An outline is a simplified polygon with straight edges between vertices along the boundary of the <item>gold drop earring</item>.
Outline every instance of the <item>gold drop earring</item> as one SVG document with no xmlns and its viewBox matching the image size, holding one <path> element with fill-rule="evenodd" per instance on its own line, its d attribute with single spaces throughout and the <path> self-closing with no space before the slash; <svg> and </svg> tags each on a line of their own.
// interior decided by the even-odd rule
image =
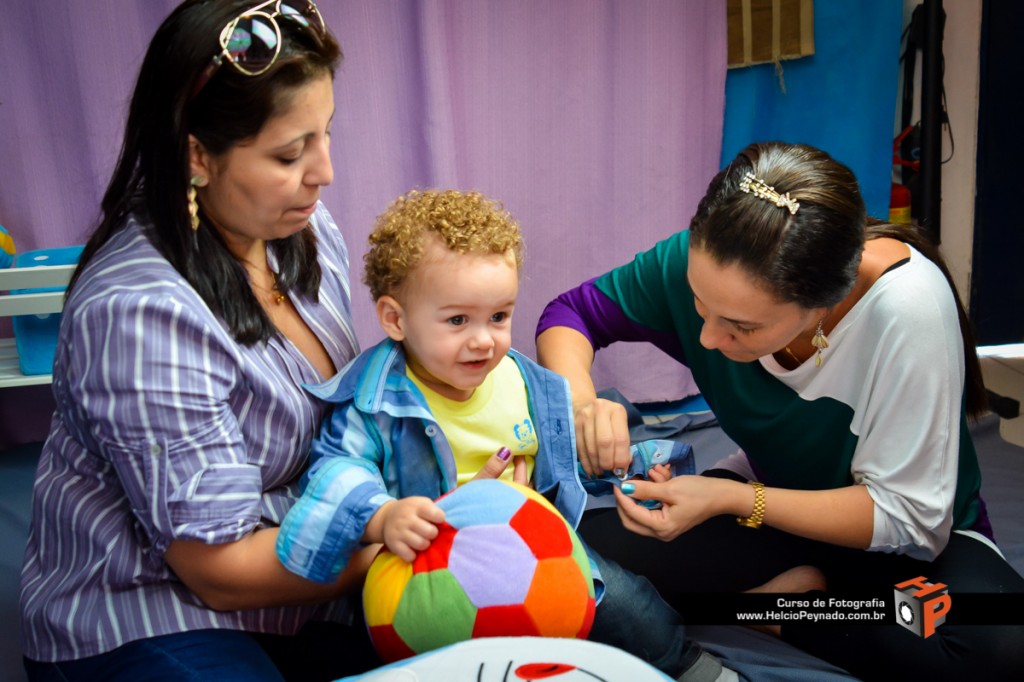
<svg viewBox="0 0 1024 682">
<path fill-rule="evenodd" d="M 823 365 L 822 350 L 828 348 L 829 345 L 828 340 L 823 331 L 823 319 L 818 322 L 816 331 L 811 341 L 812 346 L 816 348 L 815 365 L 820 368 Z"/>
<path fill-rule="evenodd" d="M 206 180 L 203 176 L 195 175 L 190 180 L 189 187 L 187 193 L 188 207 L 192 230 L 197 231 L 199 226 L 199 222 L 197 196 L 197 192 L 196 187 L 205 186 Z"/>
</svg>

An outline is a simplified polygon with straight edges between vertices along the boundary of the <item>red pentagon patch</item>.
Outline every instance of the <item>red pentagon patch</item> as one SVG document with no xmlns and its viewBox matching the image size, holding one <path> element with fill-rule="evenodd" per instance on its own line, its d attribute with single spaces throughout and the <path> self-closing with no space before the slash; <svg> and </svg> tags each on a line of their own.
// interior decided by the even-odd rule
<svg viewBox="0 0 1024 682">
<path fill-rule="evenodd" d="M 439 535 L 434 539 L 426 550 L 417 553 L 412 565 L 414 574 L 447 568 L 449 556 L 457 530 L 446 523 L 438 524 Z"/>
<path fill-rule="evenodd" d="M 535 500 L 528 499 L 512 518 L 509 523 L 524 539 L 538 559 L 563 557 L 571 555 L 573 547 L 567 524 L 557 512 L 553 512 Z"/>
<path fill-rule="evenodd" d="M 523 605 L 504 605 L 485 607 L 478 609 L 473 631 L 472 638 L 507 636 L 537 636 L 541 635 Z"/>
</svg>

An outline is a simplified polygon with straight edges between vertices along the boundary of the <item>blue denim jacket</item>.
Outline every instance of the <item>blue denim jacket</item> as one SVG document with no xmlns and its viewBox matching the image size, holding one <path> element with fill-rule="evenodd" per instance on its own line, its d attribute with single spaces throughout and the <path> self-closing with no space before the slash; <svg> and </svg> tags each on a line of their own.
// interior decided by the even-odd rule
<svg viewBox="0 0 1024 682">
<path fill-rule="evenodd" d="M 342 572 L 352 553 L 362 547 L 361 539 L 369 519 L 387 501 L 412 496 L 435 498 L 457 487 L 456 468 L 452 450 L 420 392 L 408 378 L 402 345 L 388 339 L 363 352 L 326 383 L 305 387 L 315 395 L 335 405 L 313 443 L 310 468 L 303 480 L 304 493 L 282 522 L 276 547 L 280 560 L 290 571 L 319 582 L 330 582 Z M 532 480 L 537 491 L 549 498 L 574 528 L 579 524 L 588 497 L 579 477 L 570 392 L 565 379 L 511 349 L 508 353 L 519 366 L 528 391 L 530 415 L 539 439 Z"/>
</svg>

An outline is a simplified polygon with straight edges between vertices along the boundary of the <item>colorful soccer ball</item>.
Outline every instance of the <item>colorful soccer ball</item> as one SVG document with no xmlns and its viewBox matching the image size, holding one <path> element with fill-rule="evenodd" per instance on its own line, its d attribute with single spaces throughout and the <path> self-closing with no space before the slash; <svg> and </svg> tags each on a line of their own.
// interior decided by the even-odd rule
<svg viewBox="0 0 1024 682">
<path fill-rule="evenodd" d="M 544 497 L 527 487 L 497 480 L 480 480 L 467 483 L 436 501 L 447 515 L 438 537 L 409 564 L 384 548 L 370 567 L 364 588 L 363 605 L 370 636 L 382 660 L 392 662 L 470 638 L 505 636 L 528 636 L 586 638 L 594 619 L 595 597 L 589 561 L 578 537 L 566 521 Z"/>
</svg>

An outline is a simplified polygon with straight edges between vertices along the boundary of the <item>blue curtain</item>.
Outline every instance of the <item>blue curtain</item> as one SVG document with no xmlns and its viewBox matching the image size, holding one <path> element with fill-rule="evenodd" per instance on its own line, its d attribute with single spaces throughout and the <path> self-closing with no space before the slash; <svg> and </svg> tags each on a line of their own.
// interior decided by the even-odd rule
<svg viewBox="0 0 1024 682">
<path fill-rule="evenodd" d="M 815 55 L 781 62 L 781 73 L 771 64 L 731 69 L 726 78 L 726 100 L 722 155 L 723 166 L 750 142 L 773 140 L 804 143 L 819 147 L 852 169 L 859 179 L 869 215 L 885 219 L 888 215 L 892 168 L 892 152 L 900 65 L 899 61 L 902 24 L 902 3 L 891 0 L 815 0 L 814 5 Z"/>
</svg>

